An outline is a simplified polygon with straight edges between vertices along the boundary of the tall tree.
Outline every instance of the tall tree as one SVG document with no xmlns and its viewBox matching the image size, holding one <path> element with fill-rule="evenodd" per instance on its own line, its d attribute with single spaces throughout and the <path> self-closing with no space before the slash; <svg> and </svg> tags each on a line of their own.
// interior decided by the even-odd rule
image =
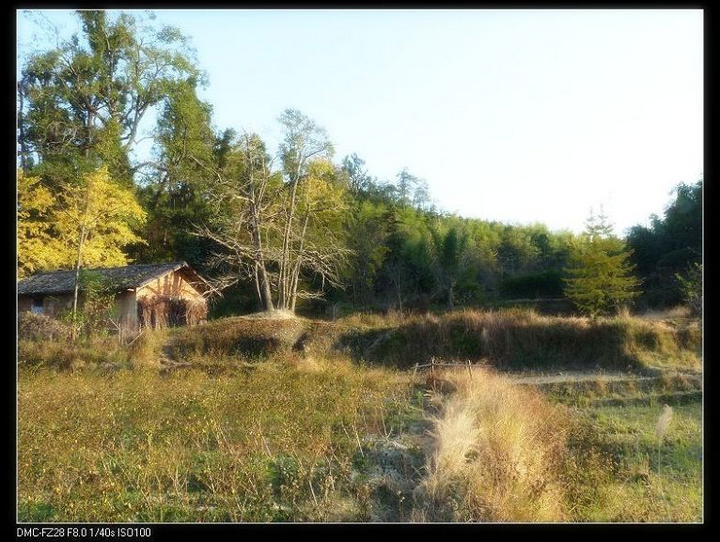
<svg viewBox="0 0 720 542">
<path fill-rule="evenodd" d="M 451 225 L 444 232 L 436 227 L 431 230 L 434 247 L 436 271 L 438 276 L 438 281 L 444 291 L 447 306 L 452 309 L 454 304 L 455 289 L 464 269 L 469 239 L 466 232 L 461 231 L 458 225 Z"/>
<path fill-rule="evenodd" d="M 349 183 L 349 189 L 352 195 L 357 195 L 367 192 L 375 184 L 375 180 L 369 174 L 365 166 L 365 161 L 356 154 L 354 154 L 347 156 L 343 159 L 341 169 L 347 174 Z"/>
<path fill-rule="evenodd" d="M 388 234 L 387 209 L 383 206 L 375 204 L 369 201 L 362 201 L 356 203 L 350 210 L 345 224 L 347 235 L 348 248 L 352 251 L 351 262 L 348 270 L 351 274 L 350 279 L 355 302 L 366 308 L 373 302 L 375 279 L 383 264 L 389 250 L 386 244 Z"/>
<path fill-rule="evenodd" d="M 402 205 L 398 207 L 393 207 L 388 215 L 388 233 L 386 242 L 388 253 L 378 274 L 377 283 L 385 302 L 394 299 L 398 308 L 402 311 L 410 304 L 424 305 L 429 299 L 436 286 L 436 276 L 433 269 L 432 250 L 432 237 L 430 231 L 431 218 L 426 214 L 410 206 Z"/>
<path fill-rule="evenodd" d="M 141 124 L 148 111 L 171 96 L 180 82 L 197 83 L 201 77 L 187 45 L 187 41 L 178 30 L 170 27 L 158 27 L 123 12 L 112 20 L 104 10 L 77 11 L 82 24 L 82 32 L 54 49 L 31 56 L 25 60 L 19 85 L 21 98 L 20 127 L 22 162 L 27 167 L 30 156 L 43 167 L 42 172 L 66 180 L 78 175 L 79 168 L 89 172 L 101 163 L 107 166 L 113 178 L 130 186 L 139 164 L 131 164 L 130 153 L 138 139 Z"/>
<path fill-rule="evenodd" d="M 646 290 L 641 301 L 650 306 L 670 306 L 683 302 L 685 295 L 675 276 L 702 262 L 703 240 L 702 221 L 703 215 L 702 180 L 692 185 L 681 183 L 673 189 L 674 198 L 667 206 L 662 217 L 651 215 L 649 226 L 637 225 L 632 228 L 627 237 L 628 244 L 633 250 L 633 260 L 640 274 L 645 280 Z"/>
<path fill-rule="evenodd" d="M 592 215 L 588 221 L 586 230 L 574 248 L 570 266 L 567 270 L 569 276 L 566 280 L 566 295 L 572 300 L 579 310 L 593 318 L 617 310 L 624 304 L 629 303 L 639 295 L 640 280 L 633 276 L 634 265 L 629 261 L 632 252 L 627 249 L 624 242 L 612 234 L 612 225 L 608 223 L 606 217 L 602 215 Z"/>
<path fill-rule="evenodd" d="M 274 311 L 271 278 L 272 270 L 270 266 L 278 261 L 279 252 L 275 246 L 280 236 L 280 210 L 278 200 L 282 185 L 279 174 L 272 174 L 270 158 L 261 139 L 257 135 L 245 133 L 237 141 L 227 140 L 229 148 L 214 171 L 213 180 L 206 185 L 206 197 L 214 202 L 210 209 L 210 216 L 197 230 L 196 235 L 214 241 L 220 249 L 214 252 L 213 265 L 220 271 L 214 282 L 219 290 L 226 288 L 245 278 L 253 278 L 259 299 L 264 311 Z"/>
<path fill-rule="evenodd" d="M 396 187 L 399 200 L 401 204 L 414 206 L 416 208 L 422 210 L 430 210 L 431 206 L 431 201 L 427 181 L 409 173 L 406 167 L 396 175 Z"/>
<path fill-rule="evenodd" d="M 331 159 L 333 148 L 325 130 L 298 110 L 286 109 L 279 118 L 284 130 L 284 138 L 279 149 L 283 174 L 287 188 L 284 209 L 284 220 L 278 279 L 278 308 L 285 310 L 294 310 L 297 295 L 295 275 L 297 271 L 298 253 L 304 242 L 305 228 L 296 228 L 299 195 L 303 184 L 307 178 L 311 160 L 319 158 Z"/>
<path fill-rule="evenodd" d="M 209 200 L 204 195 L 205 185 L 214 178 L 213 167 L 220 167 L 228 151 L 225 147 L 233 136 L 231 130 L 217 138 L 211 123 L 212 107 L 198 98 L 195 87 L 187 83 L 179 83 L 174 93 L 168 97 L 162 107 L 156 132 L 153 163 L 146 169 L 146 177 L 140 190 L 141 197 L 149 215 L 143 235 L 149 243 L 141 248 L 136 257 L 145 261 L 185 260 L 201 271 L 209 256 L 206 243 L 191 234 L 188 224 L 201 222 L 209 217 Z"/>
<path fill-rule="evenodd" d="M 348 256 L 343 237 L 342 215 L 346 208 L 344 188 L 337 178 L 337 171 L 326 157 L 331 150 L 324 133 L 298 111 L 286 111 L 283 118 L 288 131 L 281 149 L 282 171 L 272 172 L 270 159 L 260 138 L 246 133 L 235 143 L 227 143 L 230 149 L 218 165 L 207 169 L 212 173 L 206 187 L 205 199 L 212 201 L 210 218 L 196 231 L 197 235 L 213 241 L 220 248 L 214 252 L 213 264 L 220 272 L 216 282 L 219 289 L 249 278 L 254 281 L 260 303 L 265 310 L 280 310 L 295 311 L 298 299 L 318 297 L 327 285 L 340 286 L 340 267 Z M 303 282 L 319 282 L 318 288 L 305 288 Z"/>
</svg>

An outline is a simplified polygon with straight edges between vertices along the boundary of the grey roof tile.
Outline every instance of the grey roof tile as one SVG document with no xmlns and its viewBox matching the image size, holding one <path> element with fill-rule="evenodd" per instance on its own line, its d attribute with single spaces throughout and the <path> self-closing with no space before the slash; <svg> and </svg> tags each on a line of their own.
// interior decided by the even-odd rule
<svg viewBox="0 0 720 542">
<path fill-rule="evenodd" d="M 112 268 L 90 269 L 86 270 L 96 272 L 110 282 L 117 291 L 137 288 L 156 278 L 185 267 L 192 271 L 185 261 L 158 264 L 139 264 Z M 51 272 L 44 272 L 22 279 L 18 283 L 18 295 L 47 295 L 67 293 L 74 291 L 74 270 L 62 270 Z"/>
</svg>

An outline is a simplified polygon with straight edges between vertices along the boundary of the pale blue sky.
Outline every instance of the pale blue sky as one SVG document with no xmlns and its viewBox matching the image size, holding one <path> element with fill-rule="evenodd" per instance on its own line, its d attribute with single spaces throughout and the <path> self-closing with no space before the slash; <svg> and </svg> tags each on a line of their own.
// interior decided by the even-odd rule
<svg viewBox="0 0 720 542">
<path fill-rule="evenodd" d="M 514 223 L 542 222 L 554 229 L 582 230 L 591 208 L 603 207 L 619 234 L 636 223 L 646 223 L 650 213 L 661 214 L 678 182 L 694 183 L 703 173 L 703 12 L 694 10 L 156 10 L 158 22 L 177 26 L 192 39 L 201 66 L 209 74 L 209 86 L 200 96 L 214 105 L 215 127 L 257 131 L 274 151 L 280 134 L 276 119 L 286 107 L 297 108 L 326 129 L 336 148 L 336 161 L 353 151 L 365 160 L 369 173 L 390 181 L 403 168 L 426 180 L 439 208 L 465 216 Z M 18 18 L 19 54 L 42 41 L 36 26 L 21 13 Z M 67 34 L 78 27 L 65 11 L 43 12 Z"/>
</svg>

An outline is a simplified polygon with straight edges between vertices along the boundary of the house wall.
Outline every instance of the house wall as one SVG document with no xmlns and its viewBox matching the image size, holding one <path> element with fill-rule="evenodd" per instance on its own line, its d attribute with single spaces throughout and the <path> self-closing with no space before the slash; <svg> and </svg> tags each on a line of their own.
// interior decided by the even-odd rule
<svg viewBox="0 0 720 542">
<path fill-rule="evenodd" d="M 143 313 L 139 325 L 157 328 L 178 325 L 193 325 L 205 320 L 207 313 L 207 301 L 189 281 L 181 270 L 166 275 L 154 280 L 137 290 L 136 299 L 136 307 L 141 309 Z M 191 308 L 186 306 L 180 313 L 176 312 L 179 306 L 172 304 L 171 299 L 182 299 L 193 305 L 201 305 L 202 309 L 198 307 Z"/>
<path fill-rule="evenodd" d="M 138 321 L 136 291 L 126 291 L 117 294 L 115 298 L 115 305 L 118 315 L 119 324 L 126 329 L 137 330 L 139 323 Z"/>
<path fill-rule="evenodd" d="M 62 294 L 64 295 L 42 296 L 18 296 L 18 311 L 21 312 L 31 311 L 33 307 L 33 303 L 34 299 L 42 299 L 42 313 L 51 316 L 56 316 L 64 310 L 72 307 L 72 295 L 68 294 Z"/>
<path fill-rule="evenodd" d="M 26 312 L 31 310 L 32 306 L 32 298 L 28 296 L 18 296 L 18 312 Z"/>
<path fill-rule="evenodd" d="M 114 317 L 122 327 L 133 330 L 137 329 L 138 325 L 137 308 L 135 293 L 134 291 L 127 291 L 119 293 L 115 297 L 115 307 L 116 313 Z M 73 296 L 69 294 L 59 295 L 42 297 L 43 305 L 43 314 L 52 317 L 58 316 L 61 312 L 71 309 Z M 19 312 L 24 312 L 31 311 L 33 306 L 33 300 L 41 298 L 40 296 L 18 296 L 18 308 Z M 79 306 L 82 310 L 82 295 L 79 300 Z"/>
<path fill-rule="evenodd" d="M 137 290 L 137 299 L 159 295 L 189 299 L 199 302 L 205 303 L 205 300 L 199 292 L 188 282 L 181 272 L 174 272 L 161 277 L 142 287 Z"/>
<path fill-rule="evenodd" d="M 120 325 L 126 330 L 137 330 L 139 326 L 138 309 L 138 300 L 147 297 L 153 297 L 157 295 L 187 299 L 206 305 L 206 301 L 202 296 L 188 281 L 181 272 L 173 272 L 157 279 L 136 290 L 129 290 L 116 294 L 115 299 L 116 317 Z M 64 294 L 43 297 L 43 313 L 49 316 L 56 316 L 61 312 L 72 307 L 73 294 Z M 18 296 L 18 312 L 31 311 L 33 307 L 33 296 Z M 82 308 L 82 295 L 78 304 Z"/>
<path fill-rule="evenodd" d="M 71 294 L 48 296 L 44 298 L 43 303 L 44 313 L 50 316 L 56 316 L 64 311 L 72 308 L 73 298 L 73 294 Z"/>
</svg>

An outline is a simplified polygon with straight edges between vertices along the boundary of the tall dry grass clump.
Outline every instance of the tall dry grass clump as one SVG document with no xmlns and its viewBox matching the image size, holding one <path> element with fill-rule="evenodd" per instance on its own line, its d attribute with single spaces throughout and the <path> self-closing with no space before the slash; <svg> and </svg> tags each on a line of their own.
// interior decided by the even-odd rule
<svg viewBox="0 0 720 542">
<path fill-rule="evenodd" d="M 481 521 L 488 522 L 561 521 L 565 519 L 561 473 L 569 422 L 564 410 L 547 402 L 536 392 L 516 387 L 508 380 L 489 371 L 475 369 L 470 377 L 465 371 L 450 373 L 445 377 L 456 385 L 457 391 L 446 400 L 438 416 L 433 419 L 434 449 L 429 459 L 426 478 L 415 494 L 418 502 L 415 519 L 421 521 Z"/>
</svg>

